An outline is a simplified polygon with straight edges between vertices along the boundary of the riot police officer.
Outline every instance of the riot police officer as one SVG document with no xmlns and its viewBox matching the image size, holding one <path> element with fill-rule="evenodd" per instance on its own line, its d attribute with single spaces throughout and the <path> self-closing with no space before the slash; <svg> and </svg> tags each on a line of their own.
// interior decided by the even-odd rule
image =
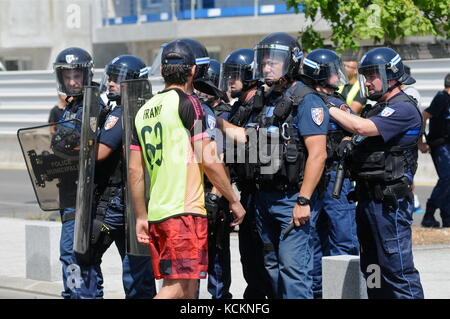
<svg viewBox="0 0 450 319">
<path fill-rule="evenodd" d="M 368 285 L 367 290 L 369 298 L 423 298 L 423 292 L 418 271 L 414 267 L 412 251 L 411 225 L 412 221 L 413 199 L 411 186 L 417 166 L 417 142 L 421 132 L 422 123 L 420 113 L 415 100 L 401 91 L 401 84 L 409 85 L 416 81 L 404 72 L 404 68 L 400 55 L 390 48 L 383 47 L 373 49 L 363 56 L 359 65 L 359 69 L 362 91 L 371 100 L 378 101 L 373 107 L 366 106 L 361 118 L 343 111 L 335 107 L 330 107 L 330 114 L 341 126 L 355 134 L 352 141 L 346 145 L 352 149 L 350 167 L 352 176 L 356 181 L 356 195 L 358 202 L 356 216 L 358 238 L 361 246 L 361 270 L 366 278 L 372 273 L 375 267 L 381 274 L 381 285 Z"/>
<path fill-rule="evenodd" d="M 263 80 L 265 84 L 257 90 L 257 98 L 253 105 L 254 111 L 246 126 L 249 137 L 247 155 L 254 154 L 253 149 L 259 146 L 257 163 L 253 163 L 250 158 L 246 159 L 247 171 L 254 174 L 258 189 L 256 196 L 257 226 L 263 242 L 265 266 L 270 276 L 275 298 L 313 298 L 311 272 L 313 264 L 312 253 L 312 232 L 314 226 L 310 219 L 316 212 L 317 196 L 316 187 L 322 175 L 327 156 L 326 147 L 326 137 L 329 119 L 326 104 L 317 94 L 315 90 L 301 82 L 295 80 L 298 75 L 302 51 L 296 39 L 285 33 L 272 33 L 261 40 L 255 47 L 255 63 L 254 78 Z M 257 145 L 253 137 L 257 136 Z"/>
<path fill-rule="evenodd" d="M 230 223 L 229 204 L 227 200 L 221 196 L 215 187 L 205 177 L 205 206 L 208 216 L 208 290 L 214 299 L 231 299 L 233 295 L 229 292 L 231 284 L 231 265 L 230 242 L 230 233 L 232 229 L 228 224 Z M 220 117 L 224 119 L 228 119 L 231 109 L 231 105 L 225 103 L 220 97 L 203 93 L 198 90 L 197 94 L 201 102 L 208 107 L 214 112 L 215 117 Z M 212 86 L 219 87 L 220 69 L 220 62 L 210 58 L 210 63 L 206 75 L 202 78 Z M 215 140 L 217 144 L 217 151 L 219 156 L 223 161 L 224 153 L 224 140 L 221 133 L 215 128 Z M 207 115 L 207 122 L 215 121 L 216 120 Z"/>
<path fill-rule="evenodd" d="M 264 267 L 263 250 L 263 244 L 256 228 L 255 196 L 256 188 L 253 182 L 245 179 L 245 176 L 240 169 L 246 169 L 234 159 L 227 159 L 227 165 L 230 169 L 232 178 L 240 192 L 240 200 L 247 213 L 242 223 L 239 227 L 239 246 L 243 275 L 247 283 L 247 286 L 243 294 L 243 299 L 256 299 L 273 298 L 273 295 L 269 277 Z M 256 82 L 253 78 L 253 69 L 254 53 L 253 49 L 243 48 L 232 52 L 227 56 L 222 65 L 220 84 L 219 88 L 226 93 L 232 98 L 237 98 L 233 105 L 231 113 L 228 120 L 231 124 L 238 126 L 244 126 L 248 121 L 253 108 L 254 97 L 256 92 L 257 86 Z"/>
<path fill-rule="evenodd" d="M 419 138 L 419 148 L 424 153 L 430 151 L 439 179 L 430 196 L 426 205 L 426 210 L 422 222 L 422 227 L 439 227 L 439 223 L 434 217 L 434 213 L 438 207 L 440 210 L 443 227 L 450 227 L 450 74 L 447 74 L 444 81 L 444 90 L 437 93 L 428 108 L 423 111 L 423 127 L 429 119 L 429 132 L 426 136 L 426 144 Z"/>
<path fill-rule="evenodd" d="M 229 290 L 231 283 L 231 266 L 230 243 L 230 213 L 226 199 L 221 197 L 221 194 L 206 180 L 205 187 L 205 206 L 208 216 L 208 290 L 213 299 L 231 299 L 232 295 Z M 198 41 L 187 38 L 179 39 L 188 45 L 194 54 L 196 65 L 196 70 L 193 83 L 193 90 L 190 87 L 185 93 L 198 96 L 205 112 L 206 122 L 208 135 L 216 142 L 217 153 L 223 159 L 224 141 L 223 134 L 216 128 L 217 118 L 227 118 L 230 108 L 222 102 L 228 102 L 228 96 L 218 88 L 218 82 L 220 74 L 220 62 L 210 59 L 208 52 L 204 45 Z"/>
<path fill-rule="evenodd" d="M 348 177 L 343 180 L 340 197 L 334 199 L 332 195 L 336 178 L 336 173 L 339 163 L 338 146 L 344 138 L 351 135 L 334 121 L 330 120 L 327 139 L 328 157 L 326 165 L 324 180 L 324 191 L 320 200 L 324 205 L 316 217 L 314 234 L 315 242 L 314 265 L 313 276 L 314 284 L 313 288 L 315 297 L 321 297 L 322 265 L 322 256 L 359 255 L 359 245 L 356 234 L 355 213 L 355 204 L 346 197 L 354 188 Z M 315 49 L 304 58 L 302 65 L 302 72 L 304 81 L 309 82 L 320 94 L 328 105 L 332 105 L 350 113 L 350 109 L 341 95 L 335 92 L 339 87 L 347 82 L 342 66 L 340 57 L 333 51 L 326 49 Z"/>
<path fill-rule="evenodd" d="M 98 123 L 99 131 L 94 183 L 96 184 L 93 216 L 95 216 L 94 229 L 98 225 L 102 226 L 101 232 L 102 236 L 98 244 L 94 245 L 95 253 L 93 264 L 100 269 L 101 257 L 114 241 L 122 260 L 123 273 L 122 277 L 126 298 L 153 298 L 156 293 L 150 256 L 136 256 L 126 253 L 126 242 L 124 195 L 124 175 L 125 165 L 123 155 L 123 128 L 120 85 L 122 81 L 134 79 L 148 79 L 148 70 L 144 62 L 134 55 L 120 55 L 105 66 L 100 92 L 107 92 L 108 103 L 100 113 Z"/>
<path fill-rule="evenodd" d="M 99 239 L 98 243 L 93 243 L 95 260 L 87 262 L 81 260 L 80 256 L 73 252 L 75 208 L 63 209 L 61 218 L 63 223 L 61 238 L 61 260 L 63 264 L 63 281 L 65 290 L 62 294 L 64 298 L 103 298 L 103 278 L 100 267 L 101 257 L 108 245 L 112 243 L 111 238 L 115 239 L 123 260 L 124 271 L 123 278 L 125 292 L 127 297 L 152 297 L 155 293 L 155 288 L 152 277 L 147 275 L 149 271 L 151 275 L 151 265 L 149 260 L 136 260 L 131 256 L 124 256 L 123 201 L 120 186 L 120 177 L 116 169 L 119 169 L 121 149 L 121 123 L 118 124 L 120 111 L 118 108 L 113 114 L 109 114 L 112 110 L 110 106 L 105 107 L 103 102 L 99 99 L 102 108 L 103 120 L 99 118 L 99 124 L 101 128 L 99 136 L 99 148 L 97 154 L 98 165 L 95 178 L 97 198 L 95 205 L 96 219 L 101 222 L 92 224 L 102 226 L 101 230 L 93 229 L 93 233 L 101 232 L 101 236 L 94 236 Z M 92 83 L 92 71 L 93 63 L 89 53 L 82 49 L 76 48 L 69 48 L 64 50 L 57 56 L 54 67 L 58 82 L 59 91 L 65 93 L 70 101 L 63 116 L 64 121 L 75 118 L 81 121 L 83 110 L 83 87 Z M 120 91 L 115 91 L 116 95 L 120 96 Z M 115 99 L 112 93 L 111 99 Z M 146 272 L 146 276 L 140 275 Z"/>
<path fill-rule="evenodd" d="M 93 70 L 93 61 L 89 53 L 83 49 L 75 47 L 71 47 L 61 51 L 57 56 L 53 65 L 54 70 L 56 77 L 58 92 L 67 96 L 66 100 L 68 103 L 62 116 L 62 121 L 77 120 L 79 124 L 75 122 L 65 122 L 57 126 L 56 134 L 66 126 L 70 126 L 80 132 L 81 126 L 83 103 L 83 88 L 88 85 L 92 85 Z M 73 207 L 69 208 L 65 208 L 60 211 L 62 224 L 60 247 L 60 260 L 62 263 L 62 271 L 64 290 L 61 295 L 65 298 L 80 298 L 89 288 L 85 287 L 89 281 L 93 283 L 89 286 L 96 288 L 98 282 L 101 286 L 102 280 L 101 272 L 98 277 L 94 271 L 87 270 L 82 272 L 75 257 L 73 250 L 75 215 L 75 206 L 76 188 L 70 187 L 69 182 L 62 180 L 60 187 L 60 192 L 66 192 L 61 198 L 65 201 L 73 202 Z M 66 145 L 73 144 L 79 148 L 80 143 L 79 136 L 76 142 L 62 139 L 61 143 Z M 78 277 L 73 280 L 74 275 L 80 275 L 86 279 L 80 286 Z M 95 297 L 101 298 L 104 292 L 100 291 Z M 65 190 L 71 189 L 69 194 Z M 77 293 L 75 289 L 79 290 Z M 104 104 L 99 100 L 102 105 Z"/>
</svg>

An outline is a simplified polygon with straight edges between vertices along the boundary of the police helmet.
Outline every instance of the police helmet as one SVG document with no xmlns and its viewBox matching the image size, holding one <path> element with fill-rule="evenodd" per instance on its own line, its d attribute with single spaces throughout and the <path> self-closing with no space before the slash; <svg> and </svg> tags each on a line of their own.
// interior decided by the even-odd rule
<svg viewBox="0 0 450 319">
<path fill-rule="evenodd" d="M 220 71 L 221 66 L 220 62 L 214 59 L 211 59 L 210 62 L 205 78 L 209 79 L 215 86 L 219 87 Z"/>
<path fill-rule="evenodd" d="M 93 67 L 93 61 L 91 55 L 83 49 L 76 47 L 71 47 L 63 50 L 58 54 L 53 65 L 53 68 L 56 75 L 57 85 L 57 89 L 60 94 L 64 94 L 68 96 L 79 96 L 83 94 L 83 87 L 91 84 L 93 73 L 92 71 Z"/>
<path fill-rule="evenodd" d="M 410 75 L 407 74 L 400 56 L 397 52 L 392 49 L 385 47 L 379 47 L 371 50 L 363 56 L 359 64 L 358 73 L 359 71 L 360 87 L 362 88 L 360 91 L 362 96 L 376 101 L 383 95 L 401 84 L 409 85 L 415 83 L 415 79 Z M 382 83 L 381 89 L 370 94 L 368 88 L 364 85 L 373 77 L 379 77 Z M 397 80 L 396 84 L 389 86 L 389 80 Z"/>
<path fill-rule="evenodd" d="M 110 62 L 106 65 L 104 71 L 102 80 L 100 88 L 101 93 L 108 91 L 108 82 L 110 81 L 114 82 L 118 84 L 125 80 L 144 78 L 148 78 L 148 69 L 144 62 L 136 56 L 130 55 L 121 55 L 116 57 Z M 120 95 L 116 93 L 109 92 L 107 96 L 109 100 L 116 100 L 120 99 Z"/>
<path fill-rule="evenodd" d="M 211 86 L 219 87 L 220 69 L 221 65 L 220 62 L 214 59 L 211 59 L 210 62 L 207 72 L 206 76 L 202 79 Z M 199 92 L 199 97 L 202 102 L 207 105 L 211 106 L 213 102 L 218 100 L 220 97 L 216 95 L 212 95 L 212 96 L 207 94 L 206 96 L 201 92 Z"/>
<path fill-rule="evenodd" d="M 245 48 L 239 49 L 232 52 L 227 56 L 222 65 L 220 83 L 219 88 L 223 91 L 227 92 L 230 91 L 233 98 L 239 96 L 244 91 L 248 90 L 253 82 L 253 70 L 254 52 L 252 49 Z M 232 83 L 236 84 L 236 81 L 242 81 L 242 89 L 239 84 L 237 87 Z"/>
<path fill-rule="evenodd" d="M 337 90 L 339 86 L 348 83 L 347 79 L 345 75 L 340 57 L 333 51 L 326 49 L 316 49 L 309 53 L 302 61 L 301 70 L 302 74 L 312 80 L 316 84 L 320 85 L 320 86 Z"/>
<path fill-rule="evenodd" d="M 186 43 L 190 47 L 193 52 L 195 57 L 196 71 L 194 76 L 194 80 L 193 85 L 196 90 L 205 94 L 214 96 L 218 97 L 227 102 L 229 101 L 226 93 L 219 90 L 218 86 L 209 80 L 208 75 L 208 70 L 210 63 L 210 59 L 208 55 L 208 52 L 204 45 L 198 41 L 188 38 L 184 38 L 179 40 Z"/>
<path fill-rule="evenodd" d="M 294 80 L 298 74 L 302 53 L 300 45 L 296 39 L 287 33 L 277 32 L 269 35 L 264 38 L 256 45 L 254 63 L 255 61 L 254 76 L 255 79 L 263 79 L 267 84 L 271 85 L 284 78 L 290 81 Z"/>
</svg>

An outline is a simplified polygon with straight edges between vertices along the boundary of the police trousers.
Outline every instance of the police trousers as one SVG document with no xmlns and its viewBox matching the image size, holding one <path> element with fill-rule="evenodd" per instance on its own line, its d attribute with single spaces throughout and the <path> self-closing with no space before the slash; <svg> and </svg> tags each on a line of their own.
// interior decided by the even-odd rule
<svg viewBox="0 0 450 319">
<path fill-rule="evenodd" d="M 367 282 L 367 291 L 369 299 L 398 299 L 402 298 L 415 299 L 424 298 L 419 272 L 415 268 L 413 260 L 411 227 L 412 221 L 412 214 L 414 205 L 412 192 L 409 195 L 398 200 L 398 208 L 396 209 L 386 203 L 370 200 L 362 200 L 358 202 L 356 213 L 357 232 L 360 243 L 360 262 L 361 270 Z"/>
<path fill-rule="evenodd" d="M 438 176 L 438 181 L 433 190 L 428 201 L 428 205 L 430 205 L 434 208 L 438 208 L 440 209 L 442 221 L 446 224 L 450 225 L 450 144 L 443 144 L 431 148 L 431 154 Z"/>
<path fill-rule="evenodd" d="M 359 255 L 359 244 L 356 232 L 355 212 L 356 208 L 355 203 L 348 200 L 347 196 L 354 188 L 351 182 L 348 178 L 344 179 L 340 198 L 336 199 L 331 196 L 336 176 L 336 170 L 330 170 L 330 179 L 322 198 L 318 198 L 318 213 L 314 224 L 315 226 L 313 235 L 314 241 L 314 267 L 312 272 L 313 280 L 313 291 L 315 297 L 322 297 L 322 256 L 353 255 Z"/>
<path fill-rule="evenodd" d="M 241 203 L 246 210 L 246 214 L 243 221 L 239 226 L 239 246 L 240 258 L 242 266 L 243 275 L 247 285 L 243 294 L 243 299 L 273 299 L 274 297 L 270 278 L 264 266 L 264 254 L 263 243 L 258 232 L 256 224 L 256 213 L 255 200 L 256 195 L 255 191 L 250 191 L 242 190 L 240 194 L 241 198 Z"/>
<path fill-rule="evenodd" d="M 101 269 L 101 260 L 93 265 L 80 265 L 77 260 L 73 250 L 73 244 L 75 220 L 69 220 L 63 223 L 62 227 L 60 243 L 60 260 L 62 264 L 62 273 L 64 290 L 61 294 L 63 298 L 70 299 L 99 299 L 103 298 L 103 275 Z M 115 210 L 114 206 L 107 209 L 104 222 L 111 230 L 110 236 L 115 243 L 122 260 L 122 281 L 126 298 L 153 298 L 156 294 L 156 290 L 151 261 L 150 257 L 134 256 L 126 254 L 125 231 L 123 210 Z M 61 216 L 75 211 L 74 207 L 61 210 Z M 119 198 L 112 199 L 118 207 L 120 202 Z M 102 255 L 110 247 L 104 247 L 104 249 L 100 254 Z"/>
<path fill-rule="evenodd" d="M 313 265 L 313 225 L 311 219 L 300 227 L 294 229 L 285 237 L 284 232 L 291 222 L 293 210 L 298 194 L 298 190 L 293 191 L 275 191 L 271 192 L 263 191 L 256 192 L 256 197 L 257 227 L 264 245 L 264 263 L 270 278 L 275 298 L 290 299 L 313 299 L 312 286 L 312 279 L 311 272 Z M 316 214 L 311 208 L 311 215 Z"/>
</svg>

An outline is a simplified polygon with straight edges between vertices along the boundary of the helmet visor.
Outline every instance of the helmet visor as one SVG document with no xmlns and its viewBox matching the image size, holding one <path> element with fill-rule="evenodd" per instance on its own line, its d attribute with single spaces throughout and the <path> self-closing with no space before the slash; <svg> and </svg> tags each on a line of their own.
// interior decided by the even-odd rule
<svg viewBox="0 0 450 319">
<path fill-rule="evenodd" d="M 54 70 L 56 75 L 57 85 L 57 89 L 60 94 L 64 94 L 68 96 L 79 96 L 83 94 L 83 87 L 89 85 L 91 81 L 91 67 L 87 66 L 66 64 L 59 64 L 54 66 Z"/>
<path fill-rule="evenodd" d="M 219 88 L 223 91 L 228 93 L 235 92 L 239 92 L 243 90 L 245 82 L 251 75 L 249 75 L 249 65 L 232 64 L 224 63 L 221 68 L 221 76 L 219 84 Z"/>
<path fill-rule="evenodd" d="M 328 85 L 337 89 L 339 86 L 344 85 L 348 83 L 348 80 L 345 73 L 344 68 L 341 61 L 337 61 L 328 64 L 324 67 L 328 68 L 328 77 L 326 80 Z"/>
<path fill-rule="evenodd" d="M 267 81 L 277 81 L 288 73 L 290 63 L 292 59 L 292 55 L 289 47 L 287 46 L 276 44 L 263 44 L 257 46 L 255 50 L 255 60 L 254 79 L 263 79 Z"/>
<path fill-rule="evenodd" d="M 384 65 L 371 65 L 358 68 L 359 73 L 360 91 L 360 96 L 363 98 L 368 98 L 374 100 L 376 100 L 388 91 L 388 82 L 386 73 Z"/>
<path fill-rule="evenodd" d="M 104 70 L 100 87 L 100 92 L 101 94 L 108 91 L 112 87 L 109 82 L 114 82 L 114 84 L 119 85 L 123 81 L 132 79 L 143 78 L 148 78 L 148 69 L 149 68 L 145 67 L 138 71 L 129 68 L 125 65 L 116 65 L 108 64 Z"/>
</svg>

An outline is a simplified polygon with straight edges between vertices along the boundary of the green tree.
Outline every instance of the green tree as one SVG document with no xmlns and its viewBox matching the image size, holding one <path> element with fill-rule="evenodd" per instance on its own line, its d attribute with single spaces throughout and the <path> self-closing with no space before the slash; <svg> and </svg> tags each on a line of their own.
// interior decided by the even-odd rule
<svg viewBox="0 0 450 319">
<path fill-rule="evenodd" d="M 321 17 L 331 25 L 332 33 L 331 39 L 335 46 L 341 51 L 349 49 L 355 50 L 359 48 L 361 40 L 373 39 L 375 43 L 380 43 L 388 45 L 396 40 L 415 35 L 424 35 L 442 36 L 450 39 L 450 25 L 449 21 L 450 11 L 450 0 L 286 0 L 287 9 L 293 8 L 297 14 L 302 7 L 306 17 L 314 23 Z M 304 49 L 309 50 L 322 46 L 324 40 L 310 23 L 300 31 L 300 40 Z"/>
</svg>

